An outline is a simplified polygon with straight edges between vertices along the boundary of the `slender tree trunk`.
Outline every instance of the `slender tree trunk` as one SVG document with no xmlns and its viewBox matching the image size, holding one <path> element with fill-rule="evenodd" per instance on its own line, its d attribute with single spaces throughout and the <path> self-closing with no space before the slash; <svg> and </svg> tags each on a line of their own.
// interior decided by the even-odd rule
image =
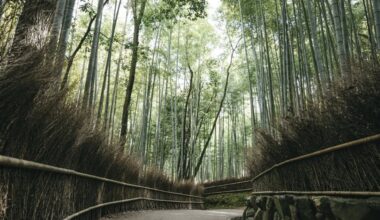
<svg viewBox="0 0 380 220">
<path fill-rule="evenodd" d="M 338 71 L 336 72 L 339 72 L 339 67 L 340 69 L 339 62 L 337 52 L 337 47 L 334 41 L 332 32 L 330 28 L 328 20 L 326 11 L 331 12 L 330 7 L 327 1 L 327 0 L 326 1 L 322 1 L 320 5 L 321 5 L 321 11 L 325 25 L 327 32 L 328 41 L 329 49 L 330 53 L 332 53 L 333 62 L 335 67 Z M 333 27 L 335 27 L 333 22 L 334 20 L 332 14 L 328 13 L 330 15 Z M 331 81 L 333 77 L 332 72 L 329 77 L 329 81 Z M 327 8 L 326 6 L 327 4 Z"/>
<path fill-rule="evenodd" d="M 65 10 L 66 0 L 57 0 L 54 17 L 52 24 L 51 32 L 49 42 L 48 51 L 49 49 L 49 54 L 51 57 L 51 59 L 47 60 L 53 64 L 56 57 L 57 47 L 59 39 L 60 31 L 62 27 L 63 18 L 65 17 Z"/>
<path fill-rule="evenodd" d="M 186 125 L 188 112 L 189 103 L 190 99 L 193 89 L 193 85 L 194 73 L 192 69 L 191 68 L 189 61 L 188 61 L 187 65 L 190 73 L 190 84 L 185 103 L 182 126 L 182 130 L 183 134 L 182 139 L 182 155 L 183 153 L 182 160 L 181 169 L 179 178 L 189 178 L 185 176 L 186 170 L 186 165 L 188 154 L 188 141 L 186 141 L 190 138 L 191 134 L 190 133 L 191 129 L 188 129 Z M 186 54 L 187 52 L 187 45 L 186 47 Z"/>
<path fill-rule="evenodd" d="M 143 155 L 143 159 L 144 165 L 149 165 L 148 161 L 149 158 L 150 160 L 152 159 L 147 157 L 149 156 L 148 153 L 149 153 L 153 150 L 151 150 L 152 146 L 151 142 L 152 140 L 150 129 L 151 129 L 152 119 L 153 102 L 154 98 L 154 94 L 156 90 L 155 88 L 156 88 L 158 72 L 155 69 L 154 71 L 153 79 L 152 83 L 151 90 L 149 97 L 148 117 L 146 129 L 146 134 L 145 146 L 143 145 L 145 154 Z M 157 59 L 158 62 L 154 65 L 158 69 L 160 69 L 161 62 Z"/>
<path fill-rule="evenodd" d="M 317 85 L 318 91 L 318 95 L 320 99 L 324 99 L 322 97 L 323 92 L 322 88 L 321 77 L 324 73 L 324 68 L 321 62 L 322 61 L 320 48 L 317 36 L 317 26 L 315 21 L 315 17 L 313 15 L 310 1 L 308 0 L 307 3 L 307 10 L 306 10 L 304 2 L 304 0 L 301 0 L 302 8 L 303 8 L 304 16 L 306 23 L 307 31 L 310 44 L 311 54 L 312 54 L 313 62 L 316 73 Z"/>
<path fill-rule="evenodd" d="M 267 112 L 266 107 L 266 82 L 264 74 L 265 63 L 264 59 L 263 38 L 263 33 L 261 26 L 261 22 L 256 30 L 257 34 L 257 40 L 258 50 L 257 52 L 255 47 L 253 51 L 254 56 L 254 60 L 256 67 L 256 79 L 257 81 L 256 86 L 257 84 L 258 101 L 260 112 L 259 111 L 260 117 L 260 123 L 261 127 L 267 129 L 267 123 L 268 121 L 266 115 Z M 259 23 L 258 15 L 256 13 L 256 19 Z M 254 39 L 252 37 L 252 43 Z"/>
<path fill-rule="evenodd" d="M 219 144 L 218 142 L 219 148 L 219 156 L 218 160 L 219 164 L 219 174 L 218 178 L 221 179 L 224 177 L 224 167 L 225 163 L 224 158 L 224 146 L 225 148 L 224 139 L 225 135 L 223 134 L 225 133 L 224 128 L 224 112 L 221 112 L 221 113 L 218 120 L 219 120 Z"/>
<path fill-rule="evenodd" d="M 282 22 L 283 28 L 282 26 L 283 32 L 283 44 L 284 46 L 283 51 L 284 49 L 283 56 L 283 63 L 284 71 L 282 75 L 282 82 L 281 82 L 283 93 L 282 97 L 283 99 L 283 113 L 285 117 L 289 114 L 294 114 L 293 97 L 291 77 L 292 79 L 292 71 L 290 57 L 291 59 L 291 54 L 290 50 L 291 50 L 288 27 L 287 10 L 287 6 L 286 0 L 282 0 Z"/>
<path fill-rule="evenodd" d="M 131 101 L 135 78 L 138 59 L 139 36 L 140 32 L 140 28 L 145 9 L 146 4 L 147 0 L 141 0 L 141 4 L 138 12 L 137 9 L 137 0 L 133 0 L 132 9 L 134 16 L 134 27 L 132 55 L 129 77 L 126 92 L 123 109 L 122 119 L 121 126 L 120 139 L 121 145 L 124 145 L 126 141 L 125 137 L 127 133 L 128 119 L 129 109 Z"/>
<path fill-rule="evenodd" d="M 68 43 L 69 33 L 72 22 L 73 15 L 75 3 L 75 0 L 71 0 L 66 2 L 65 11 L 65 17 L 64 17 L 61 31 L 57 50 L 57 54 L 54 67 L 55 67 L 55 72 L 56 76 L 60 77 L 62 72 L 65 61 L 65 57 L 66 50 Z M 65 75 L 63 80 L 65 85 L 68 80 L 68 75 L 65 74 Z"/>
<path fill-rule="evenodd" d="M 179 175 L 181 162 L 182 158 L 181 145 L 178 145 L 178 132 L 177 128 L 178 124 L 178 113 L 177 108 L 178 104 L 177 93 L 178 79 L 178 75 L 181 71 L 179 65 L 180 38 L 181 30 L 181 24 L 182 23 L 178 22 L 177 45 L 177 49 L 176 64 L 175 78 L 174 97 L 174 122 L 175 126 L 174 127 L 176 151 L 177 163 L 176 168 L 177 178 Z"/>
<path fill-rule="evenodd" d="M 232 66 L 232 63 L 234 56 L 236 48 L 231 45 L 232 49 L 229 66 L 227 67 L 226 74 L 227 72 L 226 81 L 224 87 L 223 95 L 221 100 L 219 106 L 216 116 L 213 121 L 211 130 L 207 137 L 207 138 L 203 147 L 199 158 L 194 169 L 193 176 L 194 177 L 196 176 L 200 168 L 207 149 L 208 147 L 217 122 L 223 107 L 225 99 L 227 94 L 228 86 L 230 75 L 230 70 Z"/>
<path fill-rule="evenodd" d="M 107 56 L 106 65 L 103 78 L 103 82 L 101 90 L 97 118 L 97 126 L 99 126 L 100 125 L 101 117 L 103 109 L 104 96 L 104 94 L 107 85 L 106 104 L 105 109 L 106 113 L 104 115 L 105 124 L 103 124 L 103 129 L 106 128 L 106 124 L 108 115 L 109 95 L 110 77 L 112 57 L 112 51 L 114 40 L 116 28 L 117 23 L 121 5 L 121 0 L 119 0 L 115 5 L 113 19 L 112 28 L 109 43 Z"/>
<path fill-rule="evenodd" d="M 99 0 L 98 3 L 97 14 L 92 42 L 91 50 L 90 54 L 89 63 L 85 86 L 82 107 L 83 105 L 83 110 L 91 112 L 90 113 L 90 115 L 92 115 L 94 104 L 95 94 L 94 96 L 96 86 L 95 82 L 96 84 L 97 70 L 98 50 L 99 40 L 103 10 L 103 0 Z"/>
<path fill-rule="evenodd" d="M 85 50 L 83 58 L 82 68 L 80 77 L 80 81 L 78 89 L 77 103 L 77 107 L 80 108 L 81 101 L 83 89 L 84 89 L 84 80 L 85 70 L 87 62 L 87 56 L 88 50 L 86 47 Z"/>
<path fill-rule="evenodd" d="M 2 19 L 2 17 L 5 4 L 6 3 L 5 0 L 0 0 L 0 22 Z"/>
<path fill-rule="evenodd" d="M 156 64 L 156 56 L 159 43 L 160 39 L 160 27 L 156 34 L 155 39 L 154 47 L 153 51 L 151 65 L 150 63 L 149 69 L 145 91 L 143 105 L 142 119 L 141 124 L 140 141 L 139 148 L 140 146 L 141 158 L 145 160 L 145 153 L 149 145 L 150 144 L 147 144 L 148 135 L 147 135 L 149 127 L 152 102 L 155 81 L 157 73 L 155 72 L 154 67 Z"/>
<path fill-rule="evenodd" d="M 227 176 L 229 179 L 232 175 L 232 165 L 231 148 L 232 144 L 231 141 L 232 137 L 231 126 L 231 116 L 230 112 L 228 112 L 227 121 L 227 156 Z"/>
<path fill-rule="evenodd" d="M 359 61 L 361 61 L 363 60 L 362 56 L 362 52 L 361 45 L 359 38 L 358 29 L 355 19 L 355 18 L 352 7 L 351 2 L 351 0 L 347 0 L 347 4 L 348 6 L 351 19 L 351 24 L 353 32 L 352 35 L 354 36 L 355 42 L 355 47 L 357 56 L 359 59 Z"/>
<path fill-rule="evenodd" d="M 254 130 L 256 126 L 255 121 L 255 114 L 253 100 L 253 85 L 252 74 L 249 62 L 248 55 L 247 42 L 246 38 L 242 11 L 241 0 L 239 0 L 238 3 L 239 3 L 240 21 L 241 25 L 241 29 L 243 40 L 244 45 L 245 59 L 247 69 L 249 88 L 250 107 L 251 115 L 251 127 L 252 129 L 251 134 L 251 138 L 252 146 L 254 143 Z"/>
<path fill-rule="evenodd" d="M 373 6 L 375 21 L 376 33 L 376 37 L 377 49 L 380 50 L 380 1 L 378 0 L 373 0 Z"/>
<path fill-rule="evenodd" d="M 376 46 L 377 48 L 376 43 L 373 35 L 372 23 L 372 19 L 370 15 L 370 8 L 369 3 L 367 0 L 363 0 L 364 9 L 365 15 L 367 22 L 368 35 L 370 46 L 371 53 L 372 59 L 375 63 L 377 63 Z"/>
<path fill-rule="evenodd" d="M 307 62 L 304 62 L 306 54 L 303 44 L 305 39 L 303 35 L 303 31 L 300 31 L 304 28 L 300 25 L 303 23 L 302 20 L 301 10 L 296 10 L 295 3 L 296 2 L 292 1 L 293 5 L 293 15 L 295 20 L 295 24 L 296 28 L 295 27 L 297 43 L 298 63 L 298 67 L 299 71 L 298 75 L 299 87 L 300 87 L 299 92 L 300 101 L 299 102 L 299 107 L 302 111 L 303 110 L 306 104 L 305 103 L 305 87 L 304 85 L 305 77 L 308 73 L 308 69 L 306 63 Z"/>
<path fill-rule="evenodd" d="M 347 19 L 345 5 L 345 0 L 339 0 L 339 9 L 341 21 L 343 35 L 343 43 L 345 54 L 345 66 L 346 70 L 345 71 L 348 81 L 352 80 L 351 79 L 351 56 L 350 58 L 351 53 L 350 50 L 351 52 L 350 36 L 347 23 Z"/>
<path fill-rule="evenodd" d="M 289 32 L 287 35 L 287 39 L 288 61 L 287 59 L 288 65 L 288 69 L 287 82 L 289 90 L 289 106 L 288 111 L 290 115 L 296 115 L 298 110 L 297 107 L 296 93 L 295 84 L 295 78 L 297 73 L 294 64 L 293 59 L 294 61 L 293 41 L 294 40 L 293 35 L 292 26 L 291 28 L 291 23 L 289 23 L 287 29 Z"/>
<path fill-rule="evenodd" d="M 340 0 L 340 6 L 339 4 L 340 10 L 340 15 L 342 24 L 343 36 L 344 45 L 346 58 L 347 65 L 348 71 L 350 68 L 350 41 L 349 37 L 350 37 L 347 24 L 346 12 L 344 0 Z"/>
<path fill-rule="evenodd" d="M 262 16 L 263 23 L 264 35 L 266 51 L 266 55 L 268 72 L 269 97 L 270 107 L 270 116 L 272 124 L 275 124 L 276 122 L 275 114 L 276 114 L 274 101 L 273 86 L 272 67 L 270 55 L 270 51 L 269 42 L 268 38 L 269 38 L 267 31 L 267 25 L 266 18 L 265 14 L 264 9 L 262 6 L 262 0 L 260 0 L 261 12 L 262 12 L 261 16 Z"/>
<path fill-rule="evenodd" d="M 335 33 L 336 37 L 337 45 L 339 60 L 340 70 L 343 75 L 347 74 L 347 66 L 346 57 L 347 59 L 344 43 L 343 34 L 343 30 L 342 21 L 339 4 L 339 0 L 332 0 L 332 8 L 335 27 Z"/>
<path fill-rule="evenodd" d="M 86 30 L 86 32 L 85 32 L 73 53 L 69 56 L 67 63 L 67 66 L 65 72 L 65 78 L 68 78 L 71 68 L 74 62 L 74 60 L 77 54 L 82 47 L 85 42 L 91 31 L 92 25 L 93 23 L 96 19 L 98 15 L 96 14 L 91 18 Z M 64 79 L 61 87 L 65 87 L 65 79 Z M 110 0 L 105 0 L 103 6 L 107 4 L 109 1 Z"/>
<path fill-rule="evenodd" d="M 277 103 L 278 103 L 277 109 L 279 109 L 278 116 L 283 115 L 285 111 L 284 111 L 282 103 L 283 91 L 282 85 L 281 83 L 282 77 L 284 74 L 283 58 L 284 56 L 282 55 L 283 51 L 283 45 L 280 43 L 278 44 L 274 44 L 275 46 L 276 51 L 279 51 L 276 53 L 277 67 L 278 71 L 277 72 L 277 78 L 280 82 L 280 86 L 278 86 L 278 99 Z M 278 1 L 276 0 L 275 3 L 276 24 L 277 40 L 280 42 L 284 41 L 282 40 L 281 29 L 280 21 L 281 19 L 279 13 Z M 273 34 L 273 39 L 276 39 L 274 32 Z"/>
<path fill-rule="evenodd" d="M 130 1 L 131 0 L 128 0 L 127 5 L 127 10 L 125 15 L 123 31 L 122 32 L 122 36 L 121 45 L 119 51 L 119 56 L 117 62 L 116 73 L 112 94 L 111 104 L 110 111 L 109 115 L 108 128 L 111 129 L 111 137 L 114 137 L 113 136 L 113 128 L 117 104 L 117 100 L 116 95 L 118 90 L 119 82 L 120 71 L 122 63 L 124 52 L 124 46 L 126 42 L 127 27 L 129 12 L 129 8 L 128 8 Z M 112 142 L 112 138 L 111 139 Z"/>
<path fill-rule="evenodd" d="M 163 102 L 163 86 L 161 86 L 161 76 L 158 76 L 158 88 L 159 92 L 158 97 L 158 106 L 157 110 L 156 127 L 154 140 L 153 147 L 153 165 L 157 167 L 161 167 L 160 164 L 160 159 L 162 155 L 161 154 L 160 149 L 161 151 L 160 146 L 161 120 L 161 113 Z"/>
</svg>

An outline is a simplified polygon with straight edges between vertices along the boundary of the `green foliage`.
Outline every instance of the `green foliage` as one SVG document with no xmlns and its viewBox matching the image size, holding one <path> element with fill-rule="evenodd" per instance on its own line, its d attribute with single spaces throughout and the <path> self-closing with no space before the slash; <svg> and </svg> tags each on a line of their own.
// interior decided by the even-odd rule
<svg viewBox="0 0 380 220">
<path fill-rule="evenodd" d="M 90 0 L 82 0 L 80 1 L 84 3 L 80 5 L 79 8 L 81 11 L 89 15 L 89 17 L 92 17 L 96 15 L 96 11 L 93 6 L 89 1 Z"/>
<path fill-rule="evenodd" d="M 257 150 L 253 136 L 255 129 L 260 128 L 273 135 L 278 135 L 280 117 L 286 116 L 300 116 L 302 112 L 307 111 L 311 102 L 320 105 L 323 99 L 319 83 L 325 92 L 333 80 L 345 80 L 339 70 L 337 43 L 330 1 L 303 0 L 306 6 L 310 2 L 311 14 L 306 9 L 306 17 L 300 1 L 265 0 L 222 0 L 221 8 L 215 9 L 204 0 L 148 0 L 141 28 L 138 52 L 137 72 L 132 97 L 128 141 L 125 151 L 131 153 L 139 151 L 142 127 L 147 127 L 146 164 L 154 164 L 158 159 L 162 169 L 175 175 L 184 137 L 191 141 L 186 148 L 194 151 L 188 159 L 193 164 L 199 156 L 218 108 L 223 91 L 231 48 L 229 40 L 236 42 L 241 38 L 233 60 L 225 104 L 218 122 L 205 158 L 200 179 L 216 179 L 234 175 L 243 175 L 243 169 L 249 147 Z M 96 110 L 99 106 L 99 88 L 103 83 L 107 53 L 111 52 L 110 72 L 106 92 L 110 99 L 114 99 L 111 128 L 107 128 L 111 140 L 115 140 L 120 132 L 123 104 L 132 56 L 133 21 L 132 10 L 133 4 L 126 5 L 127 0 L 120 1 L 123 7 L 118 18 L 112 49 L 110 45 L 114 8 L 119 1 L 112 0 L 104 7 L 97 58 L 97 70 L 94 102 Z M 368 61 L 377 57 L 375 30 L 371 5 L 364 6 L 363 1 L 344 1 L 346 12 L 347 32 L 347 49 L 351 55 L 350 60 Z M 88 35 L 74 60 L 73 67 L 69 77 L 69 85 L 74 88 L 70 95 L 81 107 L 82 92 L 86 75 L 94 26 Z M 22 2 L 14 0 L 6 3 L 0 25 L 0 58 L 5 57 L 11 45 L 18 18 L 22 10 Z M 70 49 L 66 55 L 70 55 L 79 43 L 87 29 L 90 19 L 96 15 L 96 0 L 81 0 L 77 6 L 75 20 L 68 44 Z M 186 120 L 184 109 L 190 83 L 189 65 L 194 72 L 193 90 L 190 95 L 189 107 Z M 323 73 L 315 68 L 313 57 L 317 47 L 314 41 L 318 42 L 321 59 L 317 59 L 325 69 Z M 311 22 L 314 18 L 316 23 L 316 39 L 310 38 L 307 30 L 312 29 Z M 148 108 L 148 123 L 142 121 L 144 108 Z M 102 112 L 100 121 L 107 117 L 106 112 Z M 146 97 L 149 97 L 149 107 L 145 106 Z M 148 85 L 152 88 L 150 94 L 146 94 Z M 347 3 L 351 2 L 352 16 Z M 187 125 L 183 134 L 184 119 Z M 154 78 L 149 82 L 150 72 Z M 369 16 L 366 21 L 366 9 Z M 156 35 L 158 40 L 155 45 Z"/>
<path fill-rule="evenodd" d="M 237 194 L 226 194 L 207 196 L 204 201 L 206 210 L 207 209 L 227 209 L 240 208 L 245 207 L 245 203 L 248 196 L 249 198 L 250 193 L 239 193 Z"/>
<path fill-rule="evenodd" d="M 157 3 L 152 5 L 149 11 L 148 10 L 144 19 L 144 24 L 148 26 L 149 25 L 159 22 L 167 21 L 171 21 L 175 23 L 182 18 L 189 20 L 196 20 L 200 18 L 206 18 L 206 0 L 162 0 Z"/>
</svg>

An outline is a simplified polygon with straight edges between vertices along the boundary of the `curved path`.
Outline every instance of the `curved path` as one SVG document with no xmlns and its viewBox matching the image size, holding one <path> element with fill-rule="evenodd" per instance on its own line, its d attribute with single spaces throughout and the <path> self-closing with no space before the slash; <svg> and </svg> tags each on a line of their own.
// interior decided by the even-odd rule
<svg viewBox="0 0 380 220">
<path fill-rule="evenodd" d="M 220 210 L 168 210 L 150 211 L 130 212 L 118 215 L 113 216 L 108 218 L 104 218 L 101 220 L 168 220 L 166 219 L 175 220 L 228 220 L 234 217 L 242 216 L 244 210 L 232 209 L 222 209 Z"/>
</svg>

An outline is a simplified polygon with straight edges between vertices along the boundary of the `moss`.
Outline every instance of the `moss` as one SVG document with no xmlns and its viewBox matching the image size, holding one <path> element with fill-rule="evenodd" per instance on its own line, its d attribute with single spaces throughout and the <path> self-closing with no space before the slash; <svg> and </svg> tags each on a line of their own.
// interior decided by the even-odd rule
<svg viewBox="0 0 380 220">
<path fill-rule="evenodd" d="M 248 193 L 241 193 L 237 194 L 227 194 L 215 195 L 206 197 L 204 201 L 205 203 L 205 208 L 208 209 L 214 209 L 231 208 L 235 208 L 244 207 L 245 205 L 246 198 L 251 194 Z"/>
</svg>

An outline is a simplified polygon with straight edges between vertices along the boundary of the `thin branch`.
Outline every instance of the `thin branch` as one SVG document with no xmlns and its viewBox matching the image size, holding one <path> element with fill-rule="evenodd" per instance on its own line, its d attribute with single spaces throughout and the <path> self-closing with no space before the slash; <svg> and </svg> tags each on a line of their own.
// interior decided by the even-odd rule
<svg viewBox="0 0 380 220">
<path fill-rule="evenodd" d="M 238 41 L 235 46 L 233 46 L 232 41 L 229 34 L 228 35 L 227 33 L 229 42 L 232 48 L 232 50 L 229 64 L 227 68 L 227 75 L 222 99 L 220 103 L 218 111 L 214 119 L 211 131 L 210 131 L 207 139 L 205 143 L 200 156 L 196 165 L 193 176 L 195 177 L 197 174 L 203 161 L 206 151 L 208 147 L 213 134 L 224 103 L 226 97 L 228 86 L 230 74 L 230 70 L 232 66 L 235 52 L 242 38 L 240 37 Z"/>
<path fill-rule="evenodd" d="M 78 45 L 72 54 L 72 55 L 69 56 L 66 71 L 64 77 L 65 81 L 64 79 L 61 86 L 61 88 L 64 88 L 66 85 L 68 76 L 74 61 L 74 59 L 77 54 L 82 47 L 88 36 L 91 31 L 92 25 L 95 20 L 97 16 L 97 14 L 95 14 L 91 19 L 88 25 L 87 29 L 85 33 L 82 37 Z M 110 0 L 106 0 L 103 5 L 106 5 L 109 1 Z"/>
</svg>

